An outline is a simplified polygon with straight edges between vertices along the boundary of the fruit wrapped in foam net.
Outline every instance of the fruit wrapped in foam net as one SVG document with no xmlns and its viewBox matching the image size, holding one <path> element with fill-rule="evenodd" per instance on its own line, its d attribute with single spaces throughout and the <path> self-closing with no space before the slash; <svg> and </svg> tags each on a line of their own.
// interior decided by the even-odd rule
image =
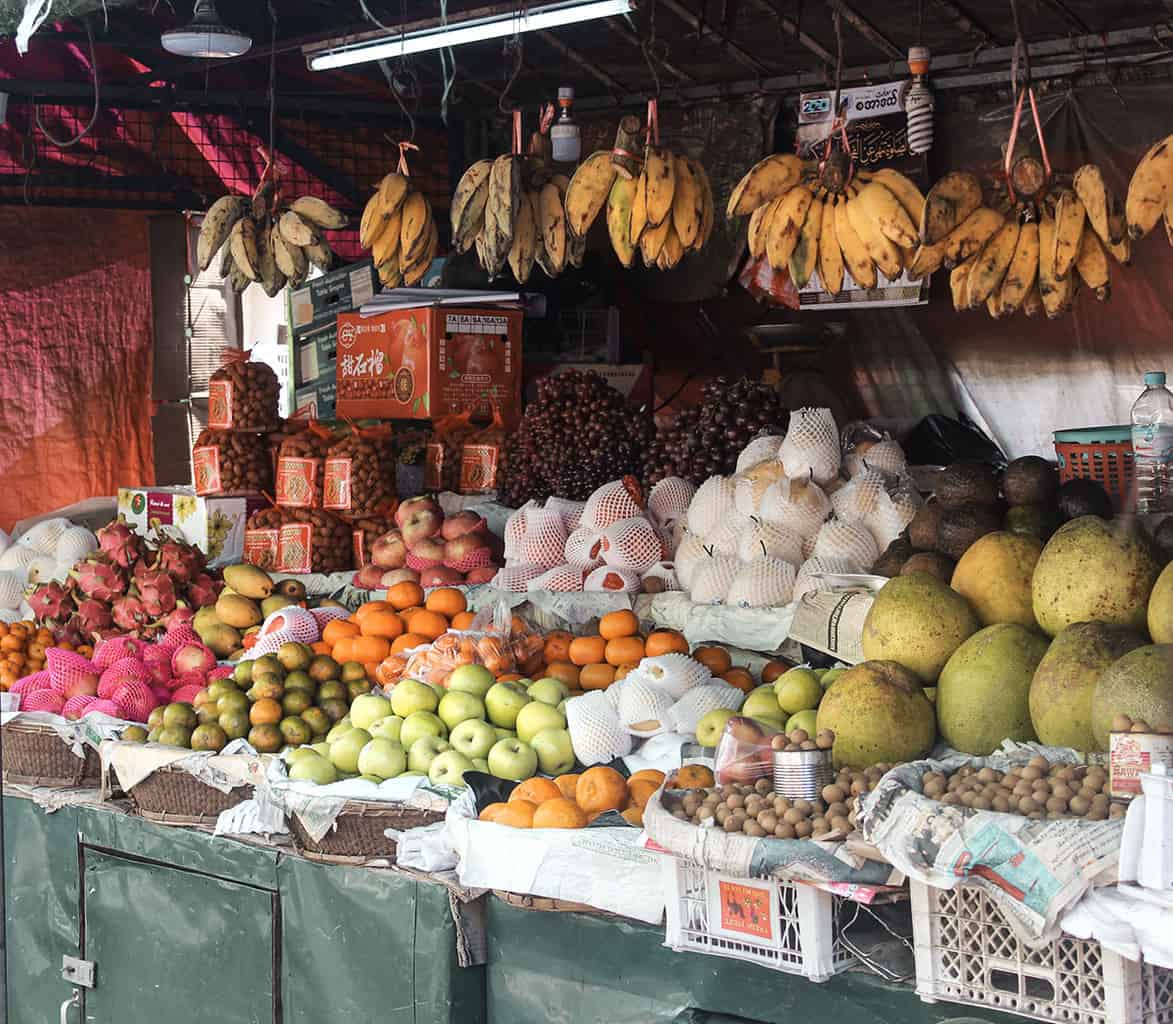
<svg viewBox="0 0 1173 1024">
<path fill-rule="evenodd" d="M 521 544 L 526 532 L 529 513 L 541 507 L 536 501 L 531 500 L 512 512 L 506 521 L 503 531 L 504 551 L 504 558 L 508 561 L 515 561 L 520 559 Z"/>
<path fill-rule="evenodd" d="M 527 512 L 526 529 L 520 543 L 518 557 L 521 562 L 551 568 L 564 564 L 564 552 L 567 536 L 561 518 L 557 512 L 544 509 L 534 509 Z"/>
<path fill-rule="evenodd" d="M 698 604 L 721 604 L 725 603 L 729 589 L 741 564 L 737 559 L 719 555 L 715 555 L 701 563 L 692 579 L 690 591 L 691 600 Z"/>
<path fill-rule="evenodd" d="M 527 584 L 527 591 L 576 592 L 582 591 L 585 577 L 585 573 L 582 567 L 564 564 L 550 569 L 534 579 Z"/>
<path fill-rule="evenodd" d="M 850 477 L 866 470 L 875 470 L 894 477 L 903 476 L 907 471 L 907 458 L 900 444 L 891 438 L 877 442 L 859 451 L 852 452 L 846 458 L 846 468 Z"/>
<path fill-rule="evenodd" d="M 837 574 L 848 574 L 855 571 L 848 563 L 832 559 L 810 558 L 800 568 L 794 584 L 792 600 L 799 601 L 808 593 L 831 589 L 831 584 L 821 577 L 822 573 Z"/>
<path fill-rule="evenodd" d="M 664 478 L 654 485 L 649 495 L 647 512 L 653 523 L 665 529 L 669 530 L 686 515 L 697 488 L 690 482 L 676 476 Z"/>
<path fill-rule="evenodd" d="M 719 709 L 738 710 L 742 705 L 745 696 L 739 689 L 721 680 L 714 680 L 709 683 L 694 688 L 685 693 L 669 711 L 668 720 L 672 731 L 688 734 L 695 734 L 697 726 L 703 717 L 711 711 Z"/>
<path fill-rule="evenodd" d="M 640 575 L 634 570 L 604 565 L 593 570 L 586 576 L 582 589 L 587 592 L 624 592 L 637 593 L 641 588 L 641 582 Z"/>
<path fill-rule="evenodd" d="M 614 522 L 603 530 L 602 560 L 609 566 L 630 569 L 641 574 L 665 556 L 663 541 L 648 518 L 641 515 Z"/>
<path fill-rule="evenodd" d="M 753 521 L 742 533 L 738 541 L 737 556 L 741 561 L 747 562 L 762 556 L 777 558 L 798 566 L 804 560 L 803 551 L 803 538 L 795 532 L 764 521 Z"/>
<path fill-rule="evenodd" d="M 678 578 L 674 562 L 658 562 L 645 572 L 641 578 L 644 590 L 650 593 L 655 592 L 671 592 L 680 591 L 684 589 Z M 657 588 L 649 588 L 649 580 L 659 581 L 661 585 Z"/>
<path fill-rule="evenodd" d="M 921 504 L 919 494 L 909 478 L 901 478 L 886 490 L 879 499 L 875 508 L 864 519 L 865 524 L 871 532 L 880 551 L 884 549 L 903 532 L 915 516 Z"/>
<path fill-rule="evenodd" d="M 683 589 L 689 589 L 696 570 L 704 559 L 709 557 L 704 541 L 698 535 L 688 532 L 678 546 L 674 556 L 674 562 L 677 578 Z"/>
<path fill-rule="evenodd" d="M 742 564 L 730 586 L 726 598 L 726 603 L 732 606 L 749 608 L 780 607 L 790 603 L 797 574 L 795 566 L 783 560 L 766 556 Z"/>
<path fill-rule="evenodd" d="M 851 522 L 834 518 L 826 523 L 818 533 L 811 557 L 844 562 L 850 565 L 853 572 L 867 572 L 879 556 L 879 548 L 870 530 L 861 522 Z"/>
<path fill-rule="evenodd" d="M 752 520 L 737 513 L 733 513 L 723 520 L 706 538 L 705 543 L 714 555 L 722 555 L 737 558 L 742 536 L 752 524 Z"/>
<path fill-rule="evenodd" d="M 588 497 L 582 512 L 580 524 L 596 531 L 602 531 L 612 524 L 621 520 L 642 515 L 644 510 L 642 492 L 637 481 L 631 476 L 618 480 L 611 481 L 599 487 Z"/>
<path fill-rule="evenodd" d="M 632 736 L 621 726 L 616 710 L 606 696 L 606 691 L 595 690 L 569 700 L 566 705 L 567 726 L 576 758 L 585 766 L 606 763 L 630 753 L 633 746 Z"/>
<path fill-rule="evenodd" d="M 735 472 L 741 474 L 753 467 L 765 462 L 777 460 L 778 454 L 784 439 L 784 435 L 764 435 L 755 438 L 748 443 L 738 455 Z"/>
<path fill-rule="evenodd" d="M 734 476 L 735 505 L 739 513 L 746 516 L 756 516 L 761 513 L 762 505 L 766 492 L 771 485 L 785 478 L 785 469 L 779 460 L 773 459 L 758 464 Z"/>
<path fill-rule="evenodd" d="M 546 571 L 544 567 L 526 564 L 515 564 L 502 567 L 494 577 L 492 581 L 493 586 L 511 593 L 523 593 L 527 591 L 529 583 L 540 576 Z"/>
<path fill-rule="evenodd" d="M 98 677 L 99 673 L 91 661 L 73 652 L 51 647 L 46 650 L 46 666 L 49 673 L 49 682 L 52 689 L 63 696 L 69 687 L 79 683 L 88 677 Z"/>
<path fill-rule="evenodd" d="M 633 672 L 623 680 L 624 685 L 619 697 L 618 716 L 620 724 L 634 735 L 645 738 L 666 731 L 668 727 L 668 712 L 676 701 L 668 692 Z"/>
<path fill-rule="evenodd" d="M 558 514 L 568 535 L 579 527 L 586 502 L 551 496 L 545 503 L 545 509 Z"/>
<path fill-rule="evenodd" d="M 786 436 L 779 450 L 779 457 L 789 478 L 797 478 L 809 475 L 819 484 L 827 483 L 837 476 L 842 461 L 838 427 L 830 410 L 825 408 L 805 408 L 792 412 Z"/>
<path fill-rule="evenodd" d="M 887 493 L 887 481 L 884 475 L 877 470 L 867 469 L 855 475 L 831 496 L 832 507 L 839 519 L 864 521 L 878 506 L 881 496 Z"/>
<path fill-rule="evenodd" d="M 783 478 L 768 487 L 760 504 L 760 518 L 766 522 L 792 531 L 803 537 L 815 536 L 831 510 L 830 500 L 822 489 L 807 476 L 800 479 Z"/>
<path fill-rule="evenodd" d="M 705 480 L 697 490 L 689 506 L 688 513 L 689 530 L 706 539 L 731 515 L 736 514 L 735 485 L 732 477 L 712 476 Z"/>
<path fill-rule="evenodd" d="M 677 700 L 694 687 L 705 684 L 712 678 L 708 668 L 688 655 L 678 652 L 671 652 L 666 654 L 645 658 L 640 662 L 637 670 L 631 674 L 636 674 L 669 693 L 673 699 Z"/>
<path fill-rule="evenodd" d="M 603 534 L 585 527 L 580 526 L 568 536 L 564 548 L 564 555 L 566 563 L 592 569 L 602 564 Z"/>
</svg>

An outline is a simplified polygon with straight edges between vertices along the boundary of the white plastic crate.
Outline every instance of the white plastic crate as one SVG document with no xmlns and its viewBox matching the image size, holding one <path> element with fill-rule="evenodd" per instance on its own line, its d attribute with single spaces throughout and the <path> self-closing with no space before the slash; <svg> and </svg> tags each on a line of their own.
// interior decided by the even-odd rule
<svg viewBox="0 0 1173 1024">
<path fill-rule="evenodd" d="M 1021 942 L 992 898 L 976 887 L 964 886 L 944 891 L 910 879 L 918 995 L 926 1002 L 943 1001 L 982 1006 L 1039 1020 L 1086 1024 L 1173 1024 L 1173 972 L 1127 959 L 1101 947 L 1099 942 L 1065 935 L 1036 950 Z"/>
<path fill-rule="evenodd" d="M 841 945 L 837 909 L 843 900 L 812 886 L 771 879 L 747 878 L 721 873 L 678 857 L 663 857 L 666 889 L 666 945 L 676 951 L 689 951 L 747 961 L 821 983 L 857 962 Z"/>
</svg>

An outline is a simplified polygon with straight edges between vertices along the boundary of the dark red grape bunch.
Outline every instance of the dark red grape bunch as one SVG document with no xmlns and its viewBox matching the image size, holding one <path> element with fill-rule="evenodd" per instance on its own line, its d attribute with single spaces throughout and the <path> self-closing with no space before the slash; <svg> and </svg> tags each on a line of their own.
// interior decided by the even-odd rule
<svg viewBox="0 0 1173 1024">
<path fill-rule="evenodd" d="M 660 429 L 645 455 L 641 480 L 647 489 L 668 476 L 679 476 L 698 485 L 714 474 L 728 475 L 734 473 L 738 455 L 749 441 L 763 433 L 784 434 L 789 417 L 773 388 L 764 383 L 743 378 L 734 383 L 720 377 L 707 382 L 703 390 L 702 405 L 684 410 L 668 425 Z"/>
<path fill-rule="evenodd" d="M 518 507 L 531 499 L 542 501 L 551 496 L 584 501 L 598 486 L 629 474 L 638 474 L 655 431 L 649 415 L 626 406 L 624 397 L 595 372 L 570 371 L 539 381 L 537 400 L 527 407 L 517 431 L 510 438 L 506 446 L 501 499 L 511 507 Z"/>
</svg>

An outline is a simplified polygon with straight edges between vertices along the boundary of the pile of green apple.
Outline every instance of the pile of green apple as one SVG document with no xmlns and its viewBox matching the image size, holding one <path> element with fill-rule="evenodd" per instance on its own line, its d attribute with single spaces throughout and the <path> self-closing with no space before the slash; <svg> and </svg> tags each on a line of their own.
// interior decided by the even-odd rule
<svg viewBox="0 0 1173 1024">
<path fill-rule="evenodd" d="M 354 698 L 349 713 L 332 728 L 323 742 L 288 752 L 289 778 L 323 784 L 358 775 L 376 783 L 403 776 L 426 776 L 431 783 L 462 787 L 466 771 L 482 771 L 507 780 L 522 781 L 540 773 L 557 776 L 570 770 L 576 762 L 563 708 L 569 691 L 561 681 L 551 678 L 498 682 L 488 668 L 470 663 L 453 669 L 444 688 L 414 679 L 403 679 L 386 694 L 368 694 Z"/>
<path fill-rule="evenodd" d="M 729 719 L 735 716 L 748 717 L 778 732 L 789 734 L 800 729 L 810 736 L 816 736 L 817 709 L 827 688 L 845 672 L 845 668 L 823 669 L 796 667 L 779 676 L 774 682 L 758 686 L 748 694 L 740 710 L 716 709 L 703 716 L 696 728 L 697 741 L 704 747 L 716 747 Z"/>
</svg>

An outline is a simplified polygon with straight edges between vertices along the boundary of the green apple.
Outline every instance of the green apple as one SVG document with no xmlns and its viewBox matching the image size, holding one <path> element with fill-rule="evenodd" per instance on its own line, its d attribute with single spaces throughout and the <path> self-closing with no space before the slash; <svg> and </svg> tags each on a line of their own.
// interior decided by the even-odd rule
<svg viewBox="0 0 1173 1024">
<path fill-rule="evenodd" d="M 553 776 L 564 774 L 572 769 L 576 760 L 569 732 L 564 728 L 548 728 L 542 730 L 533 737 L 531 745 L 538 758 L 539 767 L 542 773 Z"/>
<path fill-rule="evenodd" d="M 319 742 L 311 745 L 309 748 L 323 757 L 329 758 L 329 742 Z"/>
<path fill-rule="evenodd" d="M 475 770 L 472 760 L 456 750 L 450 749 L 441 753 L 433 759 L 428 771 L 428 778 L 431 783 L 462 787 L 465 785 L 464 772 Z"/>
<path fill-rule="evenodd" d="M 522 781 L 531 777 L 536 773 L 538 762 L 537 754 L 525 743 L 515 738 L 500 740 L 493 746 L 488 755 L 487 762 L 490 773 L 498 777 L 515 781 Z"/>
<path fill-rule="evenodd" d="M 826 671 L 820 679 L 821 686 L 825 691 L 848 670 L 844 668 L 834 668 Z"/>
<path fill-rule="evenodd" d="M 472 664 L 462 664 L 453 669 L 447 680 L 447 687 L 449 691 L 465 692 L 482 699 L 495 684 L 495 678 L 491 672 L 482 665 Z"/>
<path fill-rule="evenodd" d="M 696 728 L 697 741 L 704 747 L 717 747 L 728 720 L 738 714 L 737 711 L 723 708 L 719 708 L 709 712 L 700 719 Z"/>
<path fill-rule="evenodd" d="M 531 699 L 545 703 L 555 707 L 569 696 L 569 688 L 560 680 L 547 677 L 534 682 L 527 688 L 527 692 Z"/>
<path fill-rule="evenodd" d="M 427 773 L 433 761 L 437 756 L 450 748 L 447 741 L 438 737 L 425 735 L 416 740 L 409 750 L 408 755 L 407 767 L 411 770 Z"/>
<path fill-rule="evenodd" d="M 810 738 L 814 738 L 817 733 L 817 711 L 808 709 L 791 715 L 786 721 L 784 731 L 788 734 L 797 729 L 801 729 L 807 732 Z"/>
<path fill-rule="evenodd" d="M 532 699 L 521 686 L 514 682 L 501 682 L 493 685 L 485 695 L 484 702 L 489 719 L 495 727 L 511 729 L 515 726 L 518 713 Z"/>
<path fill-rule="evenodd" d="M 517 716 L 516 729 L 518 739 L 527 744 L 536 734 L 544 729 L 551 728 L 563 729 L 566 725 L 566 721 L 563 715 L 555 707 L 540 701 L 535 700 L 523 707 Z"/>
<path fill-rule="evenodd" d="M 516 732 L 514 729 L 495 727 L 494 729 L 497 740 L 516 738 Z"/>
<path fill-rule="evenodd" d="M 819 668 L 811 670 L 821 682 L 827 672 L 830 671 L 828 668 Z"/>
<path fill-rule="evenodd" d="M 288 765 L 292 766 L 306 756 L 314 755 L 316 753 L 309 746 L 301 746 L 299 747 L 287 749 L 284 753 L 284 759 Z"/>
<path fill-rule="evenodd" d="M 786 716 L 781 713 L 773 715 L 765 714 L 760 714 L 756 716 L 752 716 L 752 720 L 777 732 L 783 732 L 786 721 Z"/>
<path fill-rule="evenodd" d="M 822 696 L 823 689 L 819 679 L 812 670 L 804 668 L 792 668 L 776 680 L 774 686 L 778 704 L 785 713 L 789 715 L 805 710 L 816 708 Z"/>
<path fill-rule="evenodd" d="M 937 687 L 927 687 L 923 689 L 923 693 L 928 700 L 935 705 L 937 694 Z"/>
<path fill-rule="evenodd" d="M 427 736 L 434 737 L 446 737 L 447 731 L 442 721 L 435 714 L 425 711 L 418 711 L 405 718 L 401 727 L 399 741 L 404 748 L 409 750 L 419 738 Z"/>
<path fill-rule="evenodd" d="M 352 728 L 339 739 L 330 745 L 330 760 L 338 771 L 352 773 L 357 772 L 359 756 L 362 749 L 371 739 L 370 734 L 361 729 Z"/>
<path fill-rule="evenodd" d="M 471 759 L 486 758 L 493 745 L 497 742 L 496 730 L 486 722 L 475 719 L 468 719 L 457 724 L 450 733 L 449 741 L 453 749 Z"/>
<path fill-rule="evenodd" d="M 778 699 L 772 687 L 767 686 L 755 689 L 747 696 L 742 706 L 741 714 L 751 717 L 758 717 L 762 715 L 775 716 L 781 715 Z"/>
<path fill-rule="evenodd" d="M 335 724 L 331 728 L 326 735 L 326 743 L 333 743 L 344 734 L 354 728 L 348 713 Z"/>
<path fill-rule="evenodd" d="M 360 773 L 365 776 L 374 776 L 381 780 L 395 778 L 407 768 L 407 754 L 399 743 L 386 738 L 374 737 L 362 749 L 358 757 L 357 766 Z"/>
<path fill-rule="evenodd" d="M 298 759 L 292 766 L 289 772 L 289 779 L 297 781 L 308 781 L 320 785 L 325 785 L 337 781 L 338 773 L 334 765 L 324 757 L 312 752 L 307 752 L 305 756 Z"/>
<path fill-rule="evenodd" d="M 350 707 L 350 715 L 352 723 L 356 728 L 368 730 L 375 721 L 392 714 L 392 708 L 391 701 L 379 694 L 365 694 L 355 698 Z"/>
<path fill-rule="evenodd" d="M 392 689 L 391 700 L 391 712 L 405 719 L 412 714 L 419 711 L 434 712 L 439 704 L 439 697 L 434 689 L 427 684 L 413 679 L 403 679 Z"/>
<path fill-rule="evenodd" d="M 415 777 L 427 777 L 425 772 L 414 770 L 409 770 L 402 773 L 398 778 Z"/>
<path fill-rule="evenodd" d="M 450 730 L 461 722 L 472 719 L 485 720 L 485 707 L 483 701 L 478 697 L 466 692 L 450 691 L 440 700 L 436 713 Z"/>
<path fill-rule="evenodd" d="M 382 738 L 396 742 L 400 741 L 401 730 L 404 719 L 396 715 L 390 714 L 377 720 L 368 727 L 368 731 L 373 738 Z"/>
<path fill-rule="evenodd" d="M 486 773 L 489 773 L 489 768 L 487 758 L 474 758 L 472 759 L 474 770 Z"/>
</svg>

